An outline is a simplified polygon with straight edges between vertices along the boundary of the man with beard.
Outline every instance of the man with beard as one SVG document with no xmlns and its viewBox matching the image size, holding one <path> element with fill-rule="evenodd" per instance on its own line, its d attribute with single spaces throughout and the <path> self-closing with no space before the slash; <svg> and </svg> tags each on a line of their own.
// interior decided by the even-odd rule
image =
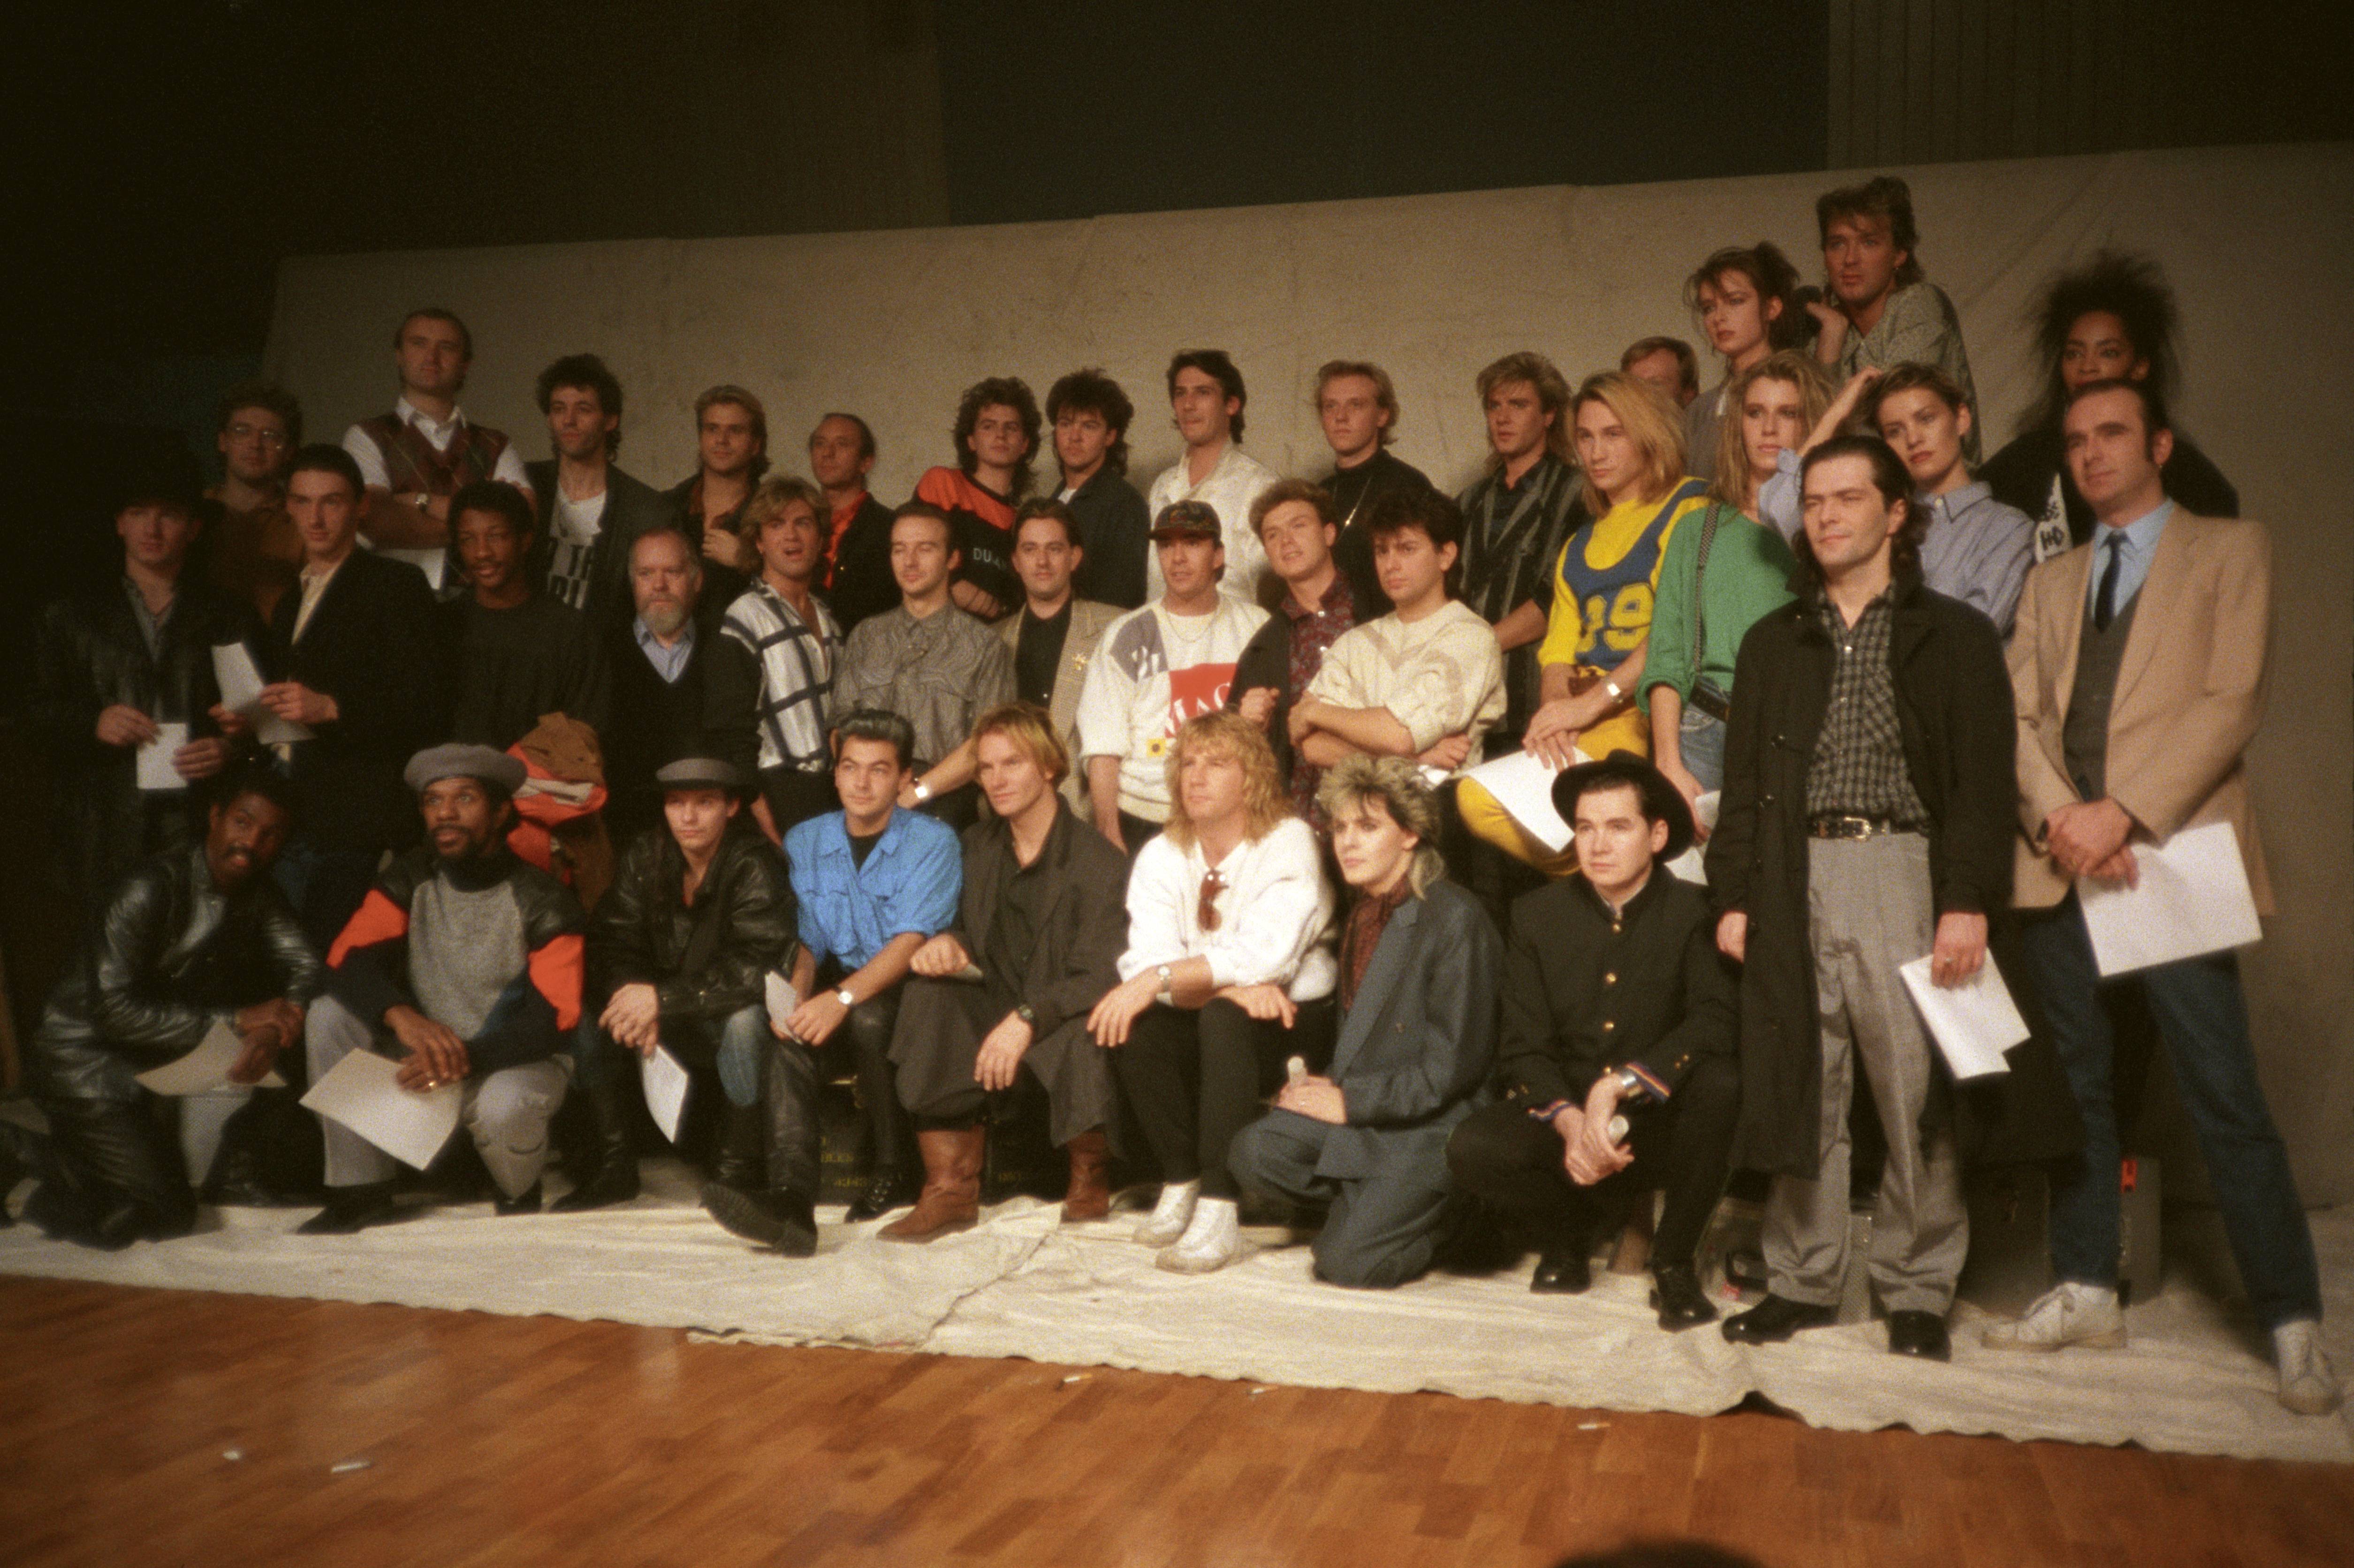
<svg viewBox="0 0 2354 1568">
<path fill-rule="evenodd" d="M 46 1141 L 9 1125 L 0 1137 L 0 1186 L 14 1185 L 21 1160 L 43 1178 L 26 1213 L 53 1236 L 110 1249 L 188 1233 L 196 1218 L 196 1200 L 157 1098 L 135 1082 L 134 1075 L 186 1054 L 220 1023 L 234 1029 L 244 1047 L 223 1090 L 183 1102 L 184 1128 L 219 1127 L 303 1031 L 304 1007 L 322 987 L 322 968 L 266 871 L 284 841 L 290 817 L 287 789 L 275 776 L 258 770 L 235 776 L 211 806 L 202 842 L 148 859 L 113 888 L 84 947 L 52 992 L 25 1059 L 26 1086 L 49 1124 Z"/>
<path fill-rule="evenodd" d="M 565 1049 L 579 1019 L 583 967 L 582 914 L 571 890 L 506 849 L 514 794 L 526 778 L 522 761 L 485 747 L 452 744 L 429 748 L 411 758 L 403 779 L 418 799 L 429 842 L 394 861 L 328 953 L 329 993 L 313 1009 L 306 1046 L 314 1084 L 355 1049 L 398 1060 L 399 1086 L 414 1092 L 461 1085 L 463 1121 L 497 1189 L 497 1213 L 537 1213 L 549 1124 L 570 1077 Z M 323 1118 L 329 1202 L 300 1229 L 309 1234 L 348 1234 L 393 1217 L 394 1158 L 341 1125 Z"/>
<path fill-rule="evenodd" d="M 608 797 L 605 818 L 616 842 L 622 842 L 660 821 L 662 799 L 654 770 L 701 748 L 705 722 L 705 670 L 716 630 L 699 611 L 703 573 L 691 542 L 675 524 L 665 523 L 637 536 L 628 554 L 629 588 L 636 613 L 625 627 L 608 631 L 602 642 L 610 691 L 610 723 L 600 736 Z"/>
</svg>

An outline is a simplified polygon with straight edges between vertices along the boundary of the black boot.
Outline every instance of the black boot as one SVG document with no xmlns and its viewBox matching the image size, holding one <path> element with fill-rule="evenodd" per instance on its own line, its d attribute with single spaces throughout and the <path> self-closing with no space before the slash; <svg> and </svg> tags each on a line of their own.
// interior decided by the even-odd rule
<svg viewBox="0 0 2354 1568">
<path fill-rule="evenodd" d="M 1653 1301 L 1660 1328 L 1673 1333 L 1715 1320 L 1718 1313 L 1702 1290 L 1693 1267 L 1687 1264 L 1656 1264 L 1653 1270 L 1655 1284 Z"/>
<path fill-rule="evenodd" d="M 714 1184 L 748 1193 L 763 1190 L 763 1150 L 767 1139 L 766 1114 L 761 1105 L 739 1106 L 727 1102 L 711 1176 Z"/>
<path fill-rule="evenodd" d="M 632 1201 L 640 1192 L 639 1171 L 625 1107 L 617 1084 L 609 1077 L 595 1081 L 582 1080 L 581 1088 L 594 1125 L 599 1162 L 591 1177 L 550 1204 L 550 1213 L 568 1213 L 587 1211 Z"/>
<path fill-rule="evenodd" d="M 853 1224 L 871 1221 L 895 1209 L 914 1203 L 921 1190 L 921 1181 L 913 1172 L 896 1165 L 878 1167 L 870 1177 L 864 1188 L 847 1208 L 845 1221 Z"/>
<path fill-rule="evenodd" d="M 535 1181 L 526 1192 L 513 1198 L 506 1197 L 502 1192 L 493 1194 L 493 1213 L 501 1217 L 539 1213 L 542 1206 L 543 1190 L 541 1182 Z"/>
<path fill-rule="evenodd" d="M 789 1191 L 746 1192 L 714 1181 L 705 1185 L 701 1193 L 704 1206 L 722 1226 L 733 1234 L 759 1243 L 789 1256 L 810 1256 L 815 1252 L 817 1230 L 811 1200 Z"/>
<path fill-rule="evenodd" d="M 325 1207 L 316 1215 L 296 1227 L 296 1234 L 350 1234 L 397 1217 L 398 1211 L 393 1200 L 393 1185 L 390 1181 L 353 1186 L 331 1187 Z"/>
</svg>

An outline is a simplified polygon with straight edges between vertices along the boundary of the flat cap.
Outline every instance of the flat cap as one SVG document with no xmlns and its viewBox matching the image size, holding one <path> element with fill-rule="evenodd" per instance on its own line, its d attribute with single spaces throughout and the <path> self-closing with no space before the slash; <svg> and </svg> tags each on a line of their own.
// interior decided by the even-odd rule
<svg viewBox="0 0 2354 1568">
<path fill-rule="evenodd" d="M 725 759 L 698 756 L 680 758 L 659 768 L 654 775 L 657 785 L 665 789 L 716 789 L 737 792 L 747 791 L 748 786 L 741 772 Z"/>
<path fill-rule="evenodd" d="M 412 793 L 422 794 L 432 783 L 453 777 L 472 778 L 494 786 L 512 796 L 521 789 L 528 776 L 525 765 L 519 759 L 486 746 L 451 743 L 422 749 L 411 758 L 404 769 L 403 779 Z"/>
</svg>

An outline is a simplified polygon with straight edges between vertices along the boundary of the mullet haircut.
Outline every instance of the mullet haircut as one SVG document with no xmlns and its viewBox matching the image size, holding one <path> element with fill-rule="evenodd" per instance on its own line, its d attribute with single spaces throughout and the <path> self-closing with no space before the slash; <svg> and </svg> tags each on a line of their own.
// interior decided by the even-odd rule
<svg viewBox="0 0 2354 1568">
<path fill-rule="evenodd" d="M 1921 281 L 1925 276 L 1917 248 L 1917 230 L 1908 185 L 1902 178 L 1882 175 L 1861 185 L 1836 188 L 1818 197 L 1817 207 L 1819 238 L 1827 246 L 1830 223 L 1840 217 L 1874 217 L 1888 225 L 1892 245 L 1905 253 L 1906 260 L 1894 272 L 1893 284 L 1900 287 Z"/>
<path fill-rule="evenodd" d="M 1057 422 L 1065 411 L 1097 414 L 1114 438 L 1106 451 L 1105 468 L 1115 474 L 1126 475 L 1129 455 L 1126 435 L 1135 415 L 1132 402 L 1120 386 L 1097 366 L 1070 372 L 1055 381 L 1048 393 L 1044 411 L 1047 423 Z"/>
<path fill-rule="evenodd" d="M 1576 467 L 1569 409 L 1573 394 L 1565 377 L 1549 358 L 1532 351 L 1519 351 L 1494 361 L 1479 373 L 1474 382 L 1482 408 L 1500 386 L 1528 384 L 1537 396 L 1541 409 L 1555 416 L 1545 439 L 1548 450 L 1566 466 Z M 1500 469 L 1501 460 L 1491 449 L 1486 457 L 1490 469 Z"/>
<path fill-rule="evenodd" d="M 1245 772 L 1245 840 L 1256 842 L 1291 815 L 1287 791 L 1267 739 L 1257 726 L 1235 712 L 1219 711 L 1198 715 L 1183 724 L 1168 749 L 1164 768 L 1172 807 L 1163 832 L 1180 849 L 1191 848 L 1197 836 L 1185 810 L 1180 779 L 1182 758 L 1191 750 L 1222 751 L 1237 760 Z"/>
<path fill-rule="evenodd" d="M 1010 499 L 1020 500 L 1031 487 L 1042 428 L 1040 410 L 1031 389 L 1018 377 L 988 377 L 967 389 L 961 397 L 952 429 L 952 440 L 960 471 L 970 477 L 976 472 L 979 460 L 969 445 L 981 413 L 991 407 L 1012 407 L 1019 419 L 1029 449 L 1014 466 Z"/>
<path fill-rule="evenodd" d="M 1410 892 L 1419 899 L 1446 874 L 1446 863 L 1437 843 L 1442 827 L 1437 794 L 1422 778 L 1414 758 L 1392 756 L 1376 757 L 1360 753 L 1345 758 L 1327 771 L 1317 788 L 1316 801 L 1328 822 L 1334 822 L 1363 801 L 1378 800 L 1394 821 L 1417 837 L 1407 876 Z"/>
<path fill-rule="evenodd" d="M 1912 502 L 1912 478 L 1902 459 L 1878 434 L 1844 434 L 1832 437 L 1804 455 L 1799 481 L 1803 498 L 1805 479 L 1821 463 L 1849 458 L 1863 458 L 1871 467 L 1873 484 L 1886 508 L 1902 503 L 1905 510 L 1904 521 L 1891 535 L 1892 572 L 1895 577 L 1918 576 L 1920 546 L 1928 528 L 1928 510 Z M 1826 580 L 1803 526 L 1791 543 L 1803 581 L 1819 588 Z"/>
</svg>

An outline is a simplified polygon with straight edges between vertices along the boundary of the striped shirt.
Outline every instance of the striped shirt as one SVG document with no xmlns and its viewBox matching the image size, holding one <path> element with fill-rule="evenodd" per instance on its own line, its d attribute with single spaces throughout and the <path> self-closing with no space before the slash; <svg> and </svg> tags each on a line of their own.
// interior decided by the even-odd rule
<svg viewBox="0 0 2354 1568">
<path fill-rule="evenodd" d="M 722 633 L 751 651 L 762 673 L 757 715 L 760 737 L 758 765 L 761 768 L 786 768 L 811 773 L 825 773 L 831 765 L 827 738 L 832 715 L 835 665 L 843 639 L 823 600 L 811 599 L 815 622 L 806 620 L 764 580 L 758 580 L 731 604 L 722 623 Z"/>
</svg>

